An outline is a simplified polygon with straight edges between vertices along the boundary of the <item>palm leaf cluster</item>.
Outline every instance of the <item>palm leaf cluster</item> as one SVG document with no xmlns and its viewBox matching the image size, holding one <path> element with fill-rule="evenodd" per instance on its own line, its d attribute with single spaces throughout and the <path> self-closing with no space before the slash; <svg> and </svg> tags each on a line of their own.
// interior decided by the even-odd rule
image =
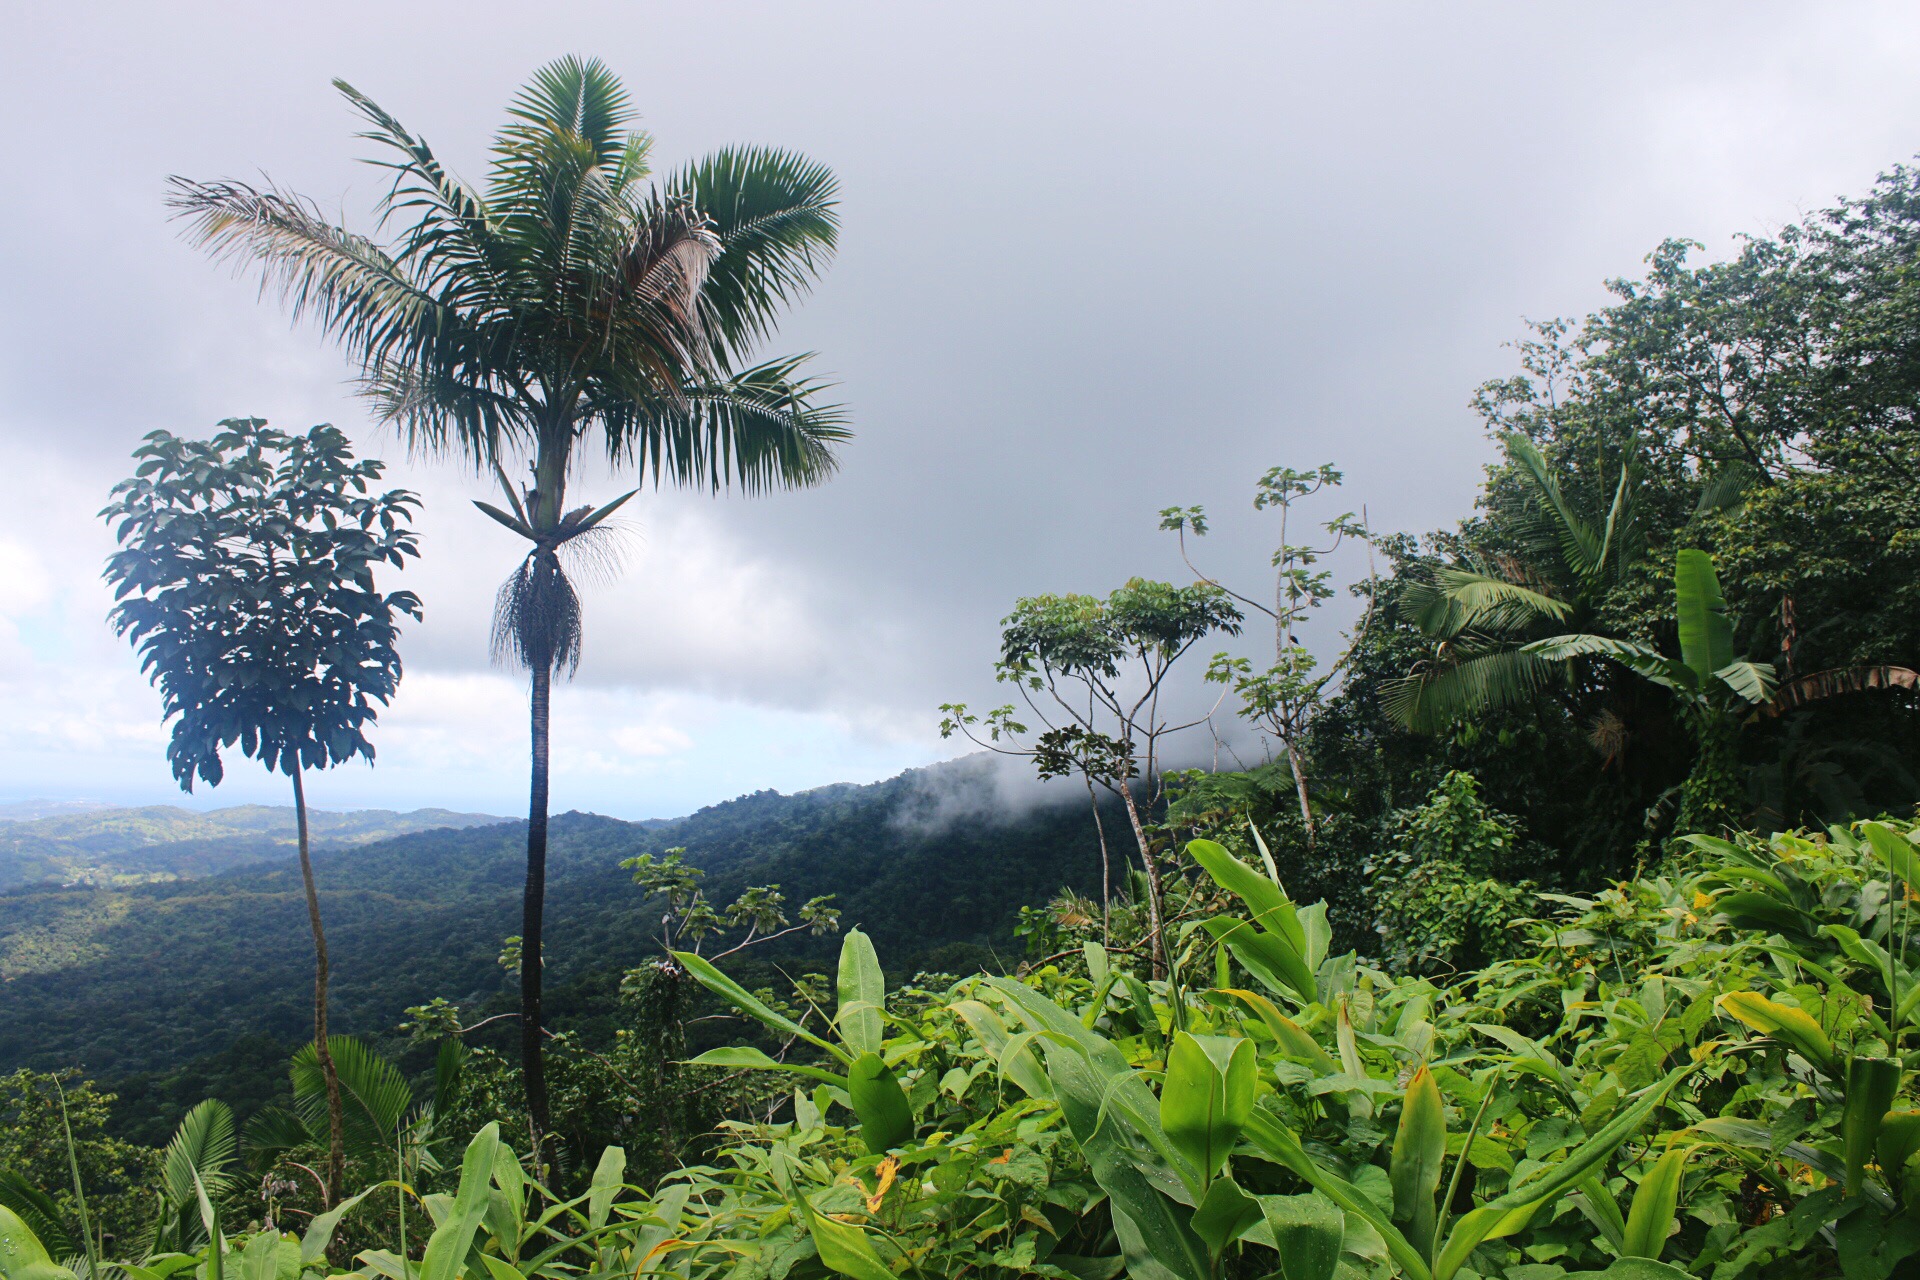
<svg viewBox="0 0 1920 1280">
<path fill-rule="evenodd" d="M 1504 441 L 1514 475 L 1526 489 L 1528 504 L 1518 554 L 1477 564 L 1439 569 L 1430 581 L 1407 583 L 1400 598 L 1403 614 L 1433 645 L 1433 657 L 1384 689 L 1385 707 L 1397 721 L 1418 732 L 1438 732 L 1472 715 L 1523 704 L 1570 675 L 1566 661 L 1528 646 L 1557 632 L 1583 631 L 1604 596 L 1644 550 L 1645 542 L 1633 509 L 1631 468 L 1623 464 L 1611 503 L 1600 520 L 1589 519 L 1575 509 L 1537 445 L 1517 432 Z"/>
<path fill-rule="evenodd" d="M 312 201 L 271 186 L 173 179 L 173 202 L 195 241 L 219 257 L 257 267 L 262 282 L 344 345 L 378 414 L 420 452 L 453 454 L 496 475 L 515 514 L 487 510 L 533 544 L 497 600 L 495 656 L 524 665 L 571 670 L 579 659 L 580 606 L 556 550 L 597 529 L 613 508 L 567 510 L 564 495 L 578 446 L 591 435 L 607 461 L 669 484 L 748 490 L 818 483 L 834 471 L 833 446 L 850 433 L 799 355 L 745 363 L 781 308 L 807 290 L 837 242 L 836 181 L 826 168 L 795 153 L 760 147 L 729 148 L 653 182 L 650 135 L 629 127 L 635 113 L 621 84 L 603 64 L 569 57 L 542 69 L 515 99 L 494 144 L 488 183 L 476 189 L 450 173 L 423 139 L 350 84 L 335 82 L 364 120 L 389 185 L 377 208 L 384 241 L 337 226 Z M 517 490 L 500 464 L 518 456 L 532 461 L 531 483 Z"/>
</svg>

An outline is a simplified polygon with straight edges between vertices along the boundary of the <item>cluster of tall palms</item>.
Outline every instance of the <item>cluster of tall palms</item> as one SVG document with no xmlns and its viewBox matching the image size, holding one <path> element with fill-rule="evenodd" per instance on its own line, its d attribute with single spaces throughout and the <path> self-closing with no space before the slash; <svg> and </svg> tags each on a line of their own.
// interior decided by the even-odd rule
<svg viewBox="0 0 1920 1280">
<path fill-rule="evenodd" d="M 553 679 L 573 674 L 581 657 L 582 607 L 569 569 L 607 551 L 608 518 L 636 493 L 569 507 L 568 483 L 591 456 L 657 484 L 751 491 L 816 484 L 831 475 L 847 424 L 796 355 L 749 362 L 782 309 L 809 289 L 836 245 L 835 179 L 827 168 L 793 152 L 757 147 L 729 148 L 656 179 L 626 91 L 602 63 L 569 57 L 542 68 L 512 102 L 483 187 L 453 176 L 424 141 L 364 94 L 338 80 L 390 180 L 371 236 L 331 221 L 313 201 L 270 185 L 174 178 L 171 201 L 194 243 L 249 270 L 342 346 L 376 415 L 418 453 L 455 459 L 495 477 L 506 505 L 476 504 L 529 544 L 496 600 L 494 655 L 529 672 L 532 761 L 520 976 L 522 1054 L 528 1114 L 538 1134 L 551 1131 L 542 1058 L 542 934 L 547 836 L 549 722 Z"/>
</svg>

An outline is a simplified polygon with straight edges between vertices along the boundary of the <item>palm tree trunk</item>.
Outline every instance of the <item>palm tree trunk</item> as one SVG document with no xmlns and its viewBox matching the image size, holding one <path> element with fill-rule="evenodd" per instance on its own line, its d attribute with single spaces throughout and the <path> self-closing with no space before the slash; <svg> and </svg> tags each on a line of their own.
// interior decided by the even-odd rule
<svg viewBox="0 0 1920 1280">
<path fill-rule="evenodd" d="M 329 1207 L 338 1202 L 344 1182 L 344 1119 L 340 1083 L 329 1044 L 328 1011 L 329 960 L 310 854 L 309 825 L 301 768 L 296 767 L 292 775 L 296 814 L 298 855 L 315 952 L 314 1013 L 314 1039 L 326 1092 L 329 1135 L 325 1198 Z"/>
<path fill-rule="evenodd" d="M 1157 980 L 1165 978 L 1169 969 L 1161 918 L 1162 891 L 1159 870 L 1129 783 L 1123 779 L 1119 787 L 1130 823 L 1138 845 L 1149 884 L 1148 901 L 1149 930 L 1151 937 L 1152 977 Z"/>
<path fill-rule="evenodd" d="M 549 790 L 549 726 L 552 671 L 550 663 L 536 661 L 532 674 L 531 711 L 531 777 L 525 886 L 523 896 L 521 970 L 521 1042 L 524 1089 L 534 1144 L 536 1171 L 544 1165 L 544 1144 L 550 1131 L 549 1101 L 544 1073 L 542 1007 L 542 931 L 546 872 Z"/>
</svg>

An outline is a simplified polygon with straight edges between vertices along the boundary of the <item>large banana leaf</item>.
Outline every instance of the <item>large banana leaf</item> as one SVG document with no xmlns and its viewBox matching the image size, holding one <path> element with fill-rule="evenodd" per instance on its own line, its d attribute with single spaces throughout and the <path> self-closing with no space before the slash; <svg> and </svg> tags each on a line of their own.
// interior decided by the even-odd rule
<svg viewBox="0 0 1920 1280">
<path fill-rule="evenodd" d="M 1695 549 L 1682 549 L 1676 552 L 1674 579 L 1676 595 L 1676 609 L 1682 660 L 1695 676 L 1699 685 L 1704 686 L 1715 674 L 1735 661 L 1732 628 L 1711 559 L 1706 552 Z"/>
</svg>

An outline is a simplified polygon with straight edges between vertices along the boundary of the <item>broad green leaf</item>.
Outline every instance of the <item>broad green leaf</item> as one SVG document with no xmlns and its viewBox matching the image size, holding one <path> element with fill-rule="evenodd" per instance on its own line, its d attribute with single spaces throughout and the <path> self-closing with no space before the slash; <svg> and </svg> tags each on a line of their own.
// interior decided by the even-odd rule
<svg viewBox="0 0 1920 1280">
<path fill-rule="evenodd" d="M 1772 664 L 1737 661 L 1714 671 L 1713 676 L 1744 701 L 1756 705 L 1764 704 L 1772 700 L 1777 682 L 1776 671 Z"/>
<path fill-rule="evenodd" d="M 1909 839 L 1882 823 L 1868 822 L 1860 825 L 1875 856 L 1901 878 L 1911 893 L 1920 894 L 1920 854 Z"/>
<path fill-rule="evenodd" d="M 588 1224 L 591 1231 L 607 1224 L 614 1200 L 622 1188 L 626 1169 L 626 1154 L 623 1148 L 610 1144 L 603 1151 L 590 1182 Z"/>
<path fill-rule="evenodd" d="M 496 1158 L 500 1147 L 497 1122 L 488 1122 L 467 1146 L 462 1160 L 459 1184 L 446 1219 L 437 1226 L 430 1237 L 420 1265 L 419 1280 L 456 1280 L 461 1276 L 474 1236 L 486 1214 Z"/>
<path fill-rule="evenodd" d="M 1681 549 L 1676 552 L 1674 577 L 1677 618 L 1682 659 L 1702 686 L 1717 672 L 1734 662 L 1733 633 L 1711 559 L 1706 552 L 1695 549 Z"/>
<path fill-rule="evenodd" d="M 321 1262 L 341 1219 L 377 1188 L 371 1188 L 337 1203 L 333 1208 L 313 1216 L 301 1240 L 300 1253 L 302 1265 L 313 1265 Z"/>
<path fill-rule="evenodd" d="M 1876 1147 L 1877 1162 L 1890 1182 L 1894 1182 L 1916 1152 L 1920 1152 L 1920 1110 L 1889 1111 L 1882 1119 Z"/>
<path fill-rule="evenodd" d="M 1628 1211 L 1621 1249 L 1623 1256 L 1644 1258 L 1657 1260 L 1674 1225 L 1687 1161 L 1692 1149 L 1675 1143 L 1655 1164 L 1639 1184 Z"/>
<path fill-rule="evenodd" d="M 913 1136 L 913 1121 L 909 1102 L 897 1079 L 878 1054 L 870 1051 L 862 1053 L 849 1068 L 846 1088 L 862 1126 L 862 1138 L 869 1151 L 877 1156 L 904 1144 Z"/>
<path fill-rule="evenodd" d="M 1015 1047 L 998 1012 L 980 1001 L 962 999 L 951 1006 L 973 1032 L 983 1048 L 995 1061 L 1000 1072 L 1031 1097 L 1053 1098 L 1052 1087 L 1038 1058 L 1026 1041 Z"/>
<path fill-rule="evenodd" d="M 1083 944 L 1082 950 L 1091 981 L 1098 987 L 1106 983 L 1110 973 L 1110 962 L 1106 950 L 1100 943 L 1089 940 Z"/>
<path fill-rule="evenodd" d="M 1062 1112 L 1098 1186 L 1110 1197 L 1115 1232 L 1127 1261 L 1128 1274 L 1138 1280 L 1211 1280 L 1213 1266 L 1205 1243 L 1190 1227 L 1191 1214 L 1179 1205 L 1192 1205 L 1199 1173 L 1171 1144 L 1159 1124 L 1157 1099 L 1116 1048 L 1045 997 L 1019 983 L 996 976 L 985 981 L 1008 1000 L 1034 1029 L 1045 1033 L 1046 1067 Z"/>
<path fill-rule="evenodd" d="M 1192 1218 L 1193 1229 L 1216 1256 L 1261 1219 L 1262 1213 L 1259 1202 L 1239 1188 L 1232 1179 L 1223 1177 L 1214 1180 Z"/>
<path fill-rule="evenodd" d="M 1437 1212 L 1436 1197 L 1445 1157 L 1446 1129 L 1444 1102 L 1432 1073 L 1423 1062 L 1407 1086 L 1392 1149 L 1389 1171 L 1394 1191 L 1395 1218 L 1407 1224 L 1407 1238 L 1421 1251 L 1430 1253 Z"/>
<path fill-rule="evenodd" d="M 1279 1273 L 1283 1280 L 1333 1280 L 1339 1261 L 1346 1224 L 1345 1215 L 1332 1201 L 1317 1193 L 1300 1195 L 1259 1197 L 1259 1203 L 1279 1256 Z"/>
<path fill-rule="evenodd" d="M 1602 1166 L 1619 1146 L 1635 1135 L 1678 1082 L 1695 1068 L 1690 1062 L 1674 1069 L 1664 1079 L 1644 1090 L 1601 1129 L 1563 1159 L 1491 1201 L 1460 1217 L 1441 1244 L 1432 1269 L 1433 1280 L 1450 1280 L 1480 1243 L 1516 1231 L 1543 1205 L 1579 1185 L 1591 1173 Z"/>
<path fill-rule="evenodd" d="M 1202 920 L 1201 925 L 1213 939 L 1228 946 L 1238 961 L 1276 993 L 1291 994 L 1309 1004 L 1317 998 L 1317 983 L 1300 950 L 1292 946 L 1279 934 L 1262 931 L 1247 920 L 1217 917 Z"/>
<path fill-rule="evenodd" d="M 857 1280 L 896 1280 L 895 1275 L 881 1259 L 863 1231 L 856 1226 L 835 1221 L 821 1214 L 809 1205 L 807 1209 L 808 1226 L 819 1254 L 820 1262 L 830 1270 Z"/>
<path fill-rule="evenodd" d="M 1306 934 L 1297 917 L 1296 910 L 1279 885 L 1245 864 L 1216 842 L 1202 839 L 1188 843 L 1187 852 L 1220 887 L 1240 898 L 1253 913 L 1255 922 L 1264 930 L 1280 935 L 1296 954 L 1304 954 L 1307 949 Z"/>
<path fill-rule="evenodd" d="M 1846 1070 L 1846 1091 L 1842 1127 L 1845 1161 L 1844 1189 L 1848 1198 L 1860 1194 L 1865 1168 L 1875 1151 L 1884 1119 L 1895 1101 L 1902 1074 L 1901 1064 L 1895 1059 L 1858 1056 L 1848 1062 Z"/>
<path fill-rule="evenodd" d="M 842 1040 L 854 1055 L 880 1052 L 884 1041 L 885 979 L 872 942 L 861 930 L 854 928 L 846 933 L 840 951 L 837 988 L 838 996 L 837 1026 Z"/>
<path fill-rule="evenodd" d="M 1777 1003 L 1755 992 L 1741 991 L 1720 996 L 1716 1002 L 1721 1009 L 1753 1029 L 1788 1044 L 1810 1062 L 1830 1073 L 1836 1072 L 1837 1062 L 1831 1043 L 1817 1022 L 1803 1010 Z"/>
<path fill-rule="evenodd" d="M 803 1075 L 844 1088 L 848 1087 L 846 1078 L 816 1067 L 787 1063 L 774 1059 L 758 1048 L 750 1046 L 730 1046 L 709 1050 L 688 1061 L 688 1065 L 701 1065 L 740 1069 L 779 1070 Z"/>
<path fill-rule="evenodd" d="M 54 1263 L 38 1238 L 18 1215 L 4 1206 L 0 1206 L 0 1280 L 75 1280 L 75 1274 L 69 1269 Z"/>
<path fill-rule="evenodd" d="M 1623 1257 L 1615 1260 L 1605 1271 L 1594 1274 L 1609 1280 L 1694 1280 L 1690 1272 L 1677 1267 L 1642 1257 Z"/>
<path fill-rule="evenodd" d="M 1197 1037 L 1183 1031 L 1175 1034 L 1169 1053 L 1160 1102 L 1160 1121 L 1169 1141 L 1199 1169 L 1203 1181 L 1212 1179 L 1222 1169 L 1252 1110 L 1257 1070 L 1252 1044 L 1243 1038 Z"/>
<path fill-rule="evenodd" d="M 1331 1056 L 1299 1025 L 1287 1017 L 1266 997 L 1245 989 L 1223 988 L 1222 993 L 1243 1005 L 1257 1016 L 1262 1024 L 1274 1038 L 1281 1052 L 1287 1056 L 1308 1060 L 1323 1074 L 1337 1074 L 1340 1069 Z"/>
<path fill-rule="evenodd" d="M 702 985 L 741 1011 L 784 1034 L 802 1039 L 829 1053 L 849 1066 L 854 1058 L 843 1049 L 813 1034 L 790 1019 L 774 1011 L 722 973 L 704 958 L 689 952 L 673 952 L 675 959 Z"/>
<path fill-rule="evenodd" d="M 1432 1280 L 1433 1273 L 1425 1256 L 1413 1246 L 1368 1195 L 1338 1175 L 1320 1166 L 1308 1155 L 1295 1136 L 1267 1112 L 1256 1109 L 1246 1128 L 1248 1138 L 1271 1157 L 1290 1169 L 1344 1211 L 1362 1219 L 1380 1235 L 1394 1261 L 1413 1280 Z"/>
</svg>

